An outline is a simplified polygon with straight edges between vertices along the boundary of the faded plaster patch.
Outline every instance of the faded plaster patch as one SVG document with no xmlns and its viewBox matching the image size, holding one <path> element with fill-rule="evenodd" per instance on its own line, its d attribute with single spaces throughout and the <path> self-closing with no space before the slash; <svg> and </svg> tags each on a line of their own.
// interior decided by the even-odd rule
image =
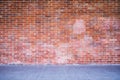
<svg viewBox="0 0 120 80">
<path fill-rule="evenodd" d="M 80 34 L 86 31 L 85 24 L 84 20 L 79 19 L 81 20 L 76 20 L 75 24 L 73 24 L 73 33 L 78 34 Z"/>
<path fill-rule="evenodd" d="M 68 61 L 68 60 L 72 58 L 72 57 L 71 53 L 70 55 L 68 49 L 70 45 L 68 43 L 64 43 L 64 44 L 59 45 L 58 49 L 57 47 L 55 51 L 56 53 L 56 59 L 57 63 L 67 63 Z"/>
</svg>

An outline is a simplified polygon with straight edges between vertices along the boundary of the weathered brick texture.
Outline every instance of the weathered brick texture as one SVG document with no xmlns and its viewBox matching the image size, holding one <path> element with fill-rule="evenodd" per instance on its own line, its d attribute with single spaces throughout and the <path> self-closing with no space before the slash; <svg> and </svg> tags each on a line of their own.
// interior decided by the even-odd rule
<svg viewBox="0 0 120 80">
<path fill-rule="evenodd" d="M 119 17 L 120 11 L 120 5 L 119 0 L 0 0 L 0 63 L 5 64 L 17 64 L 15 63 L 22 64 L 89 64 L 93 63 L 102 64 L 119 64 L 120 62 L 120 15 Z"/>
</svg>

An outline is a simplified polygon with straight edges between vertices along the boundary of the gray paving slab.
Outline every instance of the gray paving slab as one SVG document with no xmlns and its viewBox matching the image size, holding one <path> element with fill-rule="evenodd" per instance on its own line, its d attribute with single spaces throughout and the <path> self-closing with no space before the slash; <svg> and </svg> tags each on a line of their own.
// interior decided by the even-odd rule
<svg viewBox="0 0 120 80">
<path fill-rule="evenodd" d="M 0 65 L 0 80 L 120 80 L 120 65 Z"/>
</svg>

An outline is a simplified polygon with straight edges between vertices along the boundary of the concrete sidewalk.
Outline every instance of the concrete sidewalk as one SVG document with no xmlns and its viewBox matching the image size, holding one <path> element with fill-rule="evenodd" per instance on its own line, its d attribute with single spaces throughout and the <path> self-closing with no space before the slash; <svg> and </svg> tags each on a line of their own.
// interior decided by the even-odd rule
<svg viewBox="0 0 120 80">
<path fill-rule="evenodd" d="M 53 65 L 30 65 L 32 66 L 26 65 L 0 65 L 0 80 L 120 80 L 120 65 L 55 65 L 57 66 Z"/>
</svg>

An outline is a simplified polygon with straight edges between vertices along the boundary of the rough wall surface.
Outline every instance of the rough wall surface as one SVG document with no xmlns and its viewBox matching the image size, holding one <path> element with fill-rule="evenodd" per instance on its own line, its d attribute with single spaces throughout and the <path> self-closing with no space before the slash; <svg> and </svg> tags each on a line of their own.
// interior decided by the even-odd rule
<svg viewBox="0 0 120 80">
<path fill-rule="evenodd" d="M 120 11 L 120 4 L 119 0 L 0 0 L 0 63 L 3 64 L 89 64 L 93 63 L 102 64 L 120 64 L 120 15 L 119 17 Z"/>
</svg>

